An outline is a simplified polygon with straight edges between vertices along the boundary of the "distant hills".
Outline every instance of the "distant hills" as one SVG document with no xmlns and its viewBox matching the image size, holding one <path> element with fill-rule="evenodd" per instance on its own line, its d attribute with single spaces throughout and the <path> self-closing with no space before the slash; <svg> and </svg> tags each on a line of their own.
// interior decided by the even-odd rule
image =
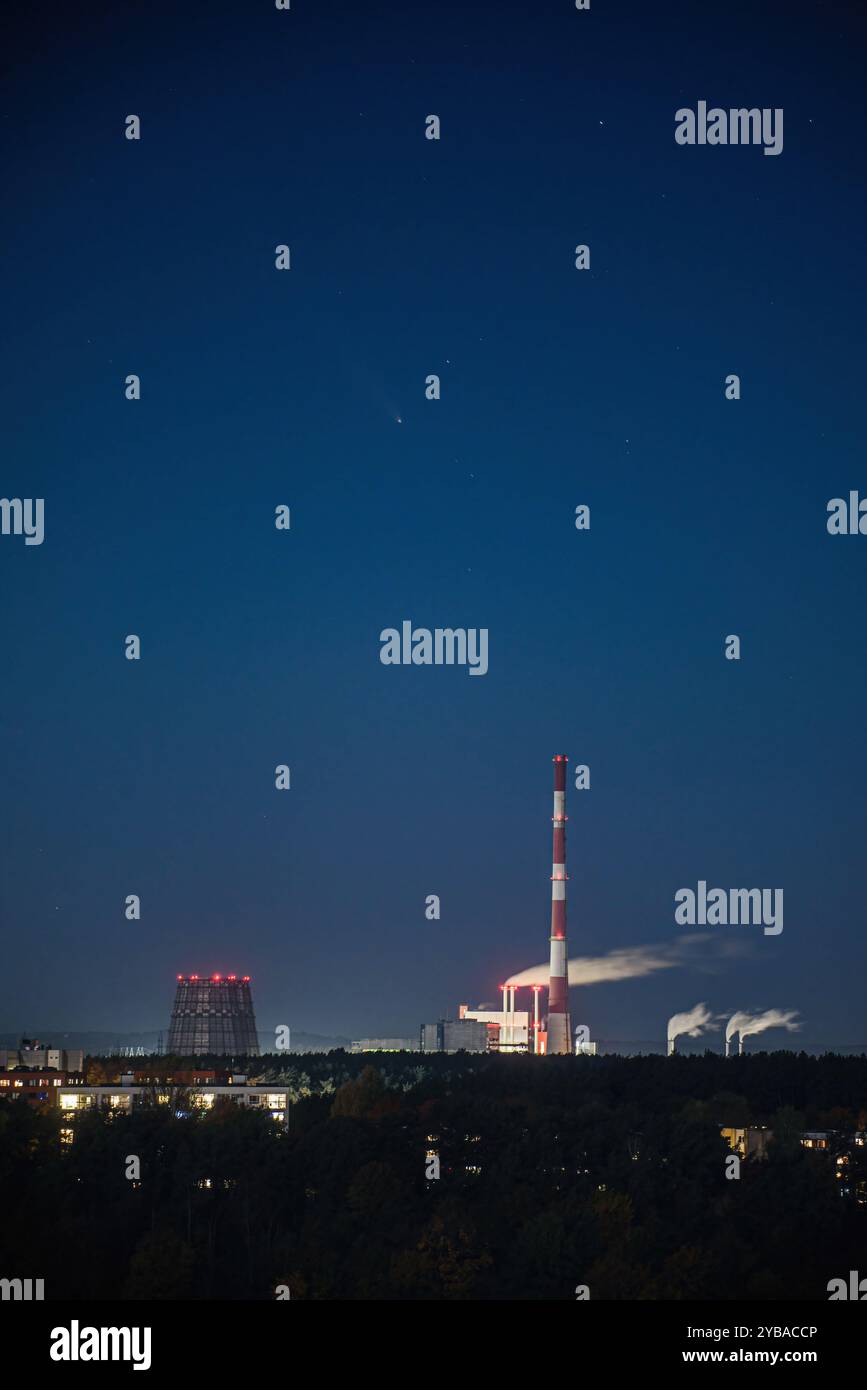
<svg viewBox="0 0 867 1390">
<path fill-rule="evenodd" d="M 166 1051 L 167 1031 L 116 1032 L 40 1028 L 27 1030 L 24 1036 L 37 1039 L 45 1045 L 67 1049 L 82 1049 L 92 1056 L 129 1054 L 129 1049 L 143 1049 L 145 1054 L 157 1053 L 162 1038 L 162 1050 Z M 352 1039 L 347 1037 L 310 1034 L 292 1029 L 291 1048 L 292 1053 L 325 1052 L 338 1048 L 349 1048 Z M 22 1033 L 0 1031 L 0 1049 L 12 1049 L 19 1047 Z M 269 1045 L 273 1051 L 273 1038 L 270 1034 L 260 1034 L 260 1046 L 264 1052 Z"/>
</svg>

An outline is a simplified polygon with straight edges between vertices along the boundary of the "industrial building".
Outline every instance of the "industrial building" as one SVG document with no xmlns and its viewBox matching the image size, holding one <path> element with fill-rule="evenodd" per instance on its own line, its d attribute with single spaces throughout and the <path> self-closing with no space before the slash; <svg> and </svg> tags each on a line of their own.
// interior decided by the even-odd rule
<svg viewBox="0 0 867 1390">
<path fill-rule="evenodd" d="M 481 1005 L 472 1010 L 465 1004 L 459 1005 L 459 1018 L 484 1023 L 488 1033 L 487 1050 L 501 1052 L 525 1052 L 529 1050 L 531 1027 L 529 1012 L 515 1010 L 516 988 L 503 986 L 503 1010 L 497 1010 Z"/>
<path fill-rule="evenodd" d="M 529 1012 L 515 1009 L 516 987 L 504 987 L 504 1008 L 498 1011 L 487 1005 L 480 1005 L 473 1010 L 466 1004 L 459 1005 L 457 1019 L 441 1019 L 436 1022 L 422 1024 L 420 1032 L 420 1047 L 421 1051 L 470 1052 L 526 1052 L 534 1049 L 535 1035 Z M 538 1010 L 535 1023 L 538 1028 Z"/>
<path fill-rule="evenodd" d="M 460 1051 L 479 1053 L 488 1052 L 488 1028 L 484 1022 L 464 1018 L 456 1020 L 440 1020 L 434 1023 L 421 1024 L 420 1035 L 420 1051 L 425 1052 L 443 1052 L 454 1053 Z"/>
<path fill-rule="evenodd" d="M 457 1018 L 443 1018 L 421 1025 L 417 1048 L 423 1052 L 476 1052 L 596 1055 L 596 1042 L 573 1040 L 569 1007 L 568 956 L 566 929 L 566 783 L 568 759 L 565 754 L 553 756 L 553 793 L 551 883 L 551 913 L 548 969 L 539 968 L 539 978 L 531 982 L 532 971 L 524 971 L 499 987 L 502 992 L 502 1008 L 495 1008 L 492 1004 L 460 1005 Z M 403 1038 L 361 1039 L 350 1044 L 352 1053 L 380 1051 L 416 1051 L 415 1041 Z M 517 989 L 528 988 L 532 991 L 532 1010 L 517 1009 Z M 547 1016 L 543 1016 L 540 1009 L 542 992 L 547 989 Z M 170 1051 L 182 1051 L 170 1043 Z"/>
<path fill-rule="evenodd" d="M 168 1052 L 173 1055 L 188 1056 L 211 1054 L 254 1057 L 260 1054 L 249 976 L 215 974 L 209 977 L 179 975 L 168 1035 Z"/>
<path fill-rule="evenodd" d="M 553 759 L 553 788 L 551 898 L 551 921 L 549 941 L 549 966 L 546 979 L 530 983 L 524 977 L 521 987 L 530 987 L 533 995 L 532 1019 L 529 1011 L 517 1010 L 516 1003 L 518 984 L 515 977 L 502 985 L 502 1010 L 483 1009 L 470 1010 L 462 1005 L 462 1016 L 485 1021 L 491 1030 L 489 1049 L 501 1052 L 532 1052 L 536 1054 L 570 1054 L 574 1051 L 568 997 L 568 954 L 566 930 L 566 901 L 568 876 L 566 870 L 566 824 L 565 801 L 568 757 L 556 754 Z M 548 991 L 547 1017 L 540 1014 L 540 995 L 546 986 Z M 579 1049 L 583 1052 L 596 1051 L 587 1043 Z"/>
<path fill-rule="evenodd" d="M 84 1051 L 79 1049 L 68 1050 L 49 1046 L 35 1039 L 22 1038 L 18 1049 L 0 1049 L 0 1070 L 11 1070 L 18 1067 L 23 1067 L 33 1071 L 48 1069 L 69 1072 L 82 1072 L 84 1067 Z"/>
<path fill-rule="evenodd" d="M 568 954 L 566 932 L 566 781 L 568 757 L 556 754 L 553 759 L 553 829 L 551 883 L 551 921 L 549 941 L 549 966 L 546 979 L 529 984 L 525 977 L 520 987 L 516 977 L 502 985 L 502 1009 L 481 1003 L 475 1009 L 461 1003 L 457 1020 L 444 1019 L 422 1025 L 420 1039 L 422 1051 L 454 1051 L 570 1054 L 574 1051 L 594 1055 L 597 1046 L 586 1041 L 576 1048 L 573 1044 L 568 998 Z M 533 997 L 532 1012 L 518 1009 L 516 1003 L 518 987 L 531 988 Z M 540 995 L 546 986 L 548 991 L 547 1018 L 540 1014 Z"/>
</svg>

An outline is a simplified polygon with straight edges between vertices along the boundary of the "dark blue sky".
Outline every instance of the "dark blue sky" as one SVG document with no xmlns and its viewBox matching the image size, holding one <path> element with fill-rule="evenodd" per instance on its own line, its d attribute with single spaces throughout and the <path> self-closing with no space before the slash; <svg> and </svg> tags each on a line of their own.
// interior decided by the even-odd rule
<svg viewBox="0 0 867 1390">
<path fill-rule="evenodd" d="M 177 972 L 249 972 L 261 1025 L 358 1035 L 404 1033 L 459 1002 L 493 998 L 501 977 L 547 957 L 552 753 L 591 765 L 592 791 L 569 795 L 570 954 L 677 940 L 673 895 L 681 886 L 784 887 L 785 932 L 720 927 L 752 948 L 711 976 L 685 969 L 572 994 L 572 1017 L 602 1039 L 663 1038 L 666 1015 L 705 998 L 715 1010 L 776 1006 L 802 1010 L 805 1041 L 865 1041 L 865 537 L 829 538 L 826 501 L 867 485 L 864 414 L 864 16 L 860 5 L 604 3 L 402 5 L 294 2 L 291 12 L 238 3 L 39 6 L 7 35 L 2 129 L 4 176 L 3 496 L 46 498 L 45 544 L 0 536 L 3 779 L 0 1028 L 165 1028 Z M 381 666 L 378 633 L 407 617 L 422 626 L 488 627 L 490 672 Z M 723 107 L 783 107 L 785 149 L 678 147 L 673 113 L 702 99 Z M 723 659 L 725 634 L 742 636 L 742 661 Z M 142 922 L 124 920 L 126 894 L 141 894 Z M 275 764 L 291 765 L 292 791 L 274 790 Z M 292 532 L 273 529 L 277 504 L 292 506 Z M 142 401 L 124 400 L 124 377 L 141 374 Z M 126 634 L 142 636 L 142 661 L 124 660 Z M 573 247 L 587 242 L 593 269 L 576 272 Z M 292 271 L 274 270 L 277 244 L 291 245 Z M 427 374 L 441 374 L 442 400 L 424 400 Z M 741 374 L 742 400 L 723 399 L 729 372 Z M 141 142 L 123 138 L 128 113 L 142 117 Z M 428 113 L 441 116 L 441 141 L 423 138 Z M 592 507 L 588 534 L 572 524 L 578 503 Z M 429 893 L 441 895 L 442 920 L 424 919 Z"/>
</svg>

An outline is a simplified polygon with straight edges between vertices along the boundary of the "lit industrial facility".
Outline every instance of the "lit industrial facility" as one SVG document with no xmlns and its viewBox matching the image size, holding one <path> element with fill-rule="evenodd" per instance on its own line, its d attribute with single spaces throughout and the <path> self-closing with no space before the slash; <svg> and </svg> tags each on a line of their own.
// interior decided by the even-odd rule
<svg viewBox="0 0 867 1390">
<path fill-rule="evenodd" d="M 516 1008 L 518 983 L 508 982 L 499 986 L 502 993 L 502 1009 L 483 1004 L 473 1008 L 461 1003 L 458 1019 L 421 1025 L 421 1051 L 482 1051 L 566 1054 L 573 1052 L 568 996 L 568 957 L 566 931 L 566 820 L 565 807 L 567 756 L 554 756 L 553 846 L 551 878 L 551 899 L 550 962 L 546 980 L 527 985 L 532 991 L 532 1012 Z M 540 1009 L 540 995 L 547 985 L 548 991 L 547 1017 L 543 1018 Z M 595 1046 L 588 1043 L 581 1047 L 580 1052 L 595 1053 Z"/>
<path fill-rule="evenodd" d="M 500 986 L 502 993 L 502 1011 L 461 1009 L 461 1016 L 485 1021 L 491 1031 L 489 1049 L 504 1052 L 532 1052 L 538 1054 L 568 1054 L 573 1051 L 568 996 L 568 958 L 566 928 L 566 823 L 565 804 L 567 755 L 554 755 L 553 842 L 551 884 L 550 962 L 547 981 L 529 984 L 533 997 L 532 1018 L 529 1011 L 516 1008 L 517 984 L 509 982 Z M 546 983 L 548 988 L 547 1018 L 540 1014 L 540 995 Z"/>
<path fill-rule="evenodd" d="M 509 987 L 511 992 L 507 999 L 507 987 L 503 986 L 504 1009 L 499 1011 L 482 1004 L 471 1010 L 466 1003 L 459 1006 L 457 1020 L 441 1019 L 436 1023 L 422 1024 L 419 1048 L 423 1051 L 470 1052 L 527 1052 L 530 1047 L 530 1026 L 528 1013 L 514 1010 L 515 987 Z"/>
<path fill-rule="evenodd" d="M 211 976 L 178 975 L 176 995 L 171 1017 L 168 1039 L 168 1053 L 183 1056 L 214 1054 L 248 1056 L 259 1056 L 259 1046 L 249 976 L 215 974 Z"/>
<path fill-rule="evenodd" d="M 457 1019 L 443 1018 L 420 1026 L 419 1051 L 560 1054 L 595 1054 L 596 1046 L 588 1041 L 574 1048 L 568 1000 L 568 957 L 566 927 L 566 826 L 565 801 L 568 758 L 564 755 L 554 755 L 553 844 L 551 878 L 551 919 L 548 969 L 539 967 L 540 980 L 532 982 L 525 977 L 535 972 L 526 971 L 519 985 L 514 979 L 500 985 L 503 1006 L 498 1010 L 489 1004 L 459 1005 Z M 353 1051 L 410 1050 L 408 1039 L 367 1039 L 353 1045 Z M 517 1008 L 517 993 L 519 986 L 532 990 L 532 1010 Z M 542 990 L 548 989 L 547 1013 L 544 1017 L 541 1010 Z"/>
<path fill-rule="evenodd" d="M 464 1004 L 460 1005 L 459 1016 L 485 1024 L 488 1030 L 489 1040 L 488 1050 L 496 1050 L 501 1052 L 528 1051 L 530 1043 L 530 1016 L 528 1012 L 515 1009 L 517 986 L 503 984 L 502 988 L 503 1010 L 492 1010 L 483 1006 L 473 1010 Z"/>
<path fill-rule="evenodd" d="M 528 986 L 533 992 L 533 1012 L 516 1007 L 518 984 L 502 985 L 503 1009 L 496 1009 L 483 1004 L 471 1009 L 466 1003 L 458 1005 L 458 1019 L 441 1019 L 437 1022 L 421 1025 L 420 1051 L 524 1053 L 544 1054 L 547 1049 L 547 1031 L 540 1013 L 540 996 L 544 986 L 535 984 Z M 389 1045 L 403 1040 L 371 1040 L 366 1048 L 353 1044 L 353 1050 L 393 1050 Z M 573 1050 L 584 1055 L 596 1055 L 596 1043 L 586 1042 Z"/>
<path fill-rule="evenodd" d="M 571 1025 L 568 1003 L 568 959 L 566 935 L 566 833 L 565 792 L 567 757 L 557 754 L 553 760 L 554 766 L 553 863 L 552 870 L 552 906 L 547 1036 L 545 1051 L 549 1053 L 566 1054 L 572 1051 Z"/>
</svg>

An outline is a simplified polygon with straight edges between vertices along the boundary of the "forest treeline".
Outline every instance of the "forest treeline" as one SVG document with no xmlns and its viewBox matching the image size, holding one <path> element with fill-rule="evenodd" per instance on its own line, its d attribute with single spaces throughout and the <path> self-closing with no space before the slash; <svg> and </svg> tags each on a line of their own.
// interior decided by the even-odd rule
<svg viewBox="0 0 867 1390">
<path fill-rule="evenodd" d="M 289 1085 L 295 1099 L 286 1133 L 265 1114 L 224 1102 L 199 1115 L 184 1105 L 138 1105 L 130 1115 L 86 1113 L 74 1118 L 14 1101 L 0 1102 L 0 1179 L 5 1198 L 0 1237 L 0 1276 L 45 1278 L 46 1299 L 274 1299 L 280 1286 L 293 1298 L 328 1300 L 574 1300 L 577 1286 L 587 1285 L 591 1299 L 827 1299 L 827 1282 L 865 1264 L 867 1207 L 840 1193 L 833 1156 L 806 1150 L 799 1140 L 804 1129 L 867 1130 L 867 1058 L 780 1053 L 748 1056 L 552 1058 L 479 1056 L 330 1055 L 260 1058 L 250 1069 Z M 720 1126 L 769 1125 L 775 1136 L 765 1159 L 742 1163 L 740 1179 L 726 1178 L 728 1149 Z M 140 1159 L 140 1178 L 128 1179 L 130 1155 Z M 857 1156 L 846 1186 L 853 1193 Z"/>
</svg>

